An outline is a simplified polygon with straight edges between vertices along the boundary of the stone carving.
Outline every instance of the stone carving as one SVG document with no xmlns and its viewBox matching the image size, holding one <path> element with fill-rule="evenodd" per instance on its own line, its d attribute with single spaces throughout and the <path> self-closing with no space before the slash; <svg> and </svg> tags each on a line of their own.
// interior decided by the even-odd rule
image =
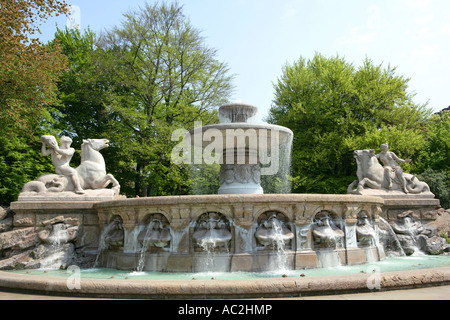
<svg viewBox="0 0 450 320">
<path fill-rule="evenodd" d="M 34 249 L 31 255 L 35 260 L 26 266 L 29 268 L 33 268 L 38 266 L 45 269 L 54 269 L 67 268 L 76 258 L 75 247 L 74 243 L 78 237 L 80 222 L 76 219 L 62 217 L 64 216 L 60 216 L 43 222 L 44 228 L 38 234 L 40 245 Z"/>
<path fill-rule="evenodd" d="M 411 255 L 419 249 L 419 245 L 417 241 L 419 235 L 425 231 L 425 230 L 421 222 L 417 220 L 415 216 L 413 211 L 407 211 L 397 216 L 398 219 L 391 224 L 392 228 L 396 234 L 401 245 L 406 255 Z"/>
<path fill-rule="evenodd" d="M 61 216 L 43 222 L 44 227 L 46 228 L 38 233 L 38 237 L 41 242 L 46 244 L 61 243 L 67 243 L 75 241 L 75 240 L 78 235 L 78 231 L 80 223 L 76 220 L 67 217 L 67 219 Z"/>
<path fill-rule="evenodd" d="M 221 165 L 220 178 L 220 184 L 231 184 L 237 182 L 243 184 L 247 184 L 250 182 L 257 184 L 261 184 L 261 169 L 258 164 L 254 165 L 242 164 L 244 165 L 227 165 Z"/>
<path fill-rule="evenodd" d="M 274 248 L 281 245 L 282 246 L 288 245 L 293 240 L 295 236 L 293 232 L 287 227 L 286 223 L 286 219 L 283 214 L 274 212 L 272 213 L 264 214 L 260 221 L 259 226 L 255 234 L 258 243 L 266 248 Z"/>
<path fill-rule="evenodd" d="M 386 195 L 397 192 L 404 194 L 419 194 L 435 198 L 430 191 L 429 186 L 424 182 L 419 181 L 414 175 L 404 173 L 398 162 L 403 163 L 410 162 L 410 160 L 403 160 L 399 158 L 392 152 L 388 151 L 388 146 L 384 143 L 381 154 L 376 154 L 374 149 L 358 150 L 353 153 L 358 166 L 357 173 L 358 179 L 351 184 L 348 189 L 348 193 L 353 194 L 380 195 Z M 384 164 L 384 168 L 379 162 L 379 159 Z"/>
<path fill-rule="evenodd" d="M 314 223 L 312 227 L 312 231 L 314 242 L 315 248 L 321 248 L 336 249 L 342 246 L 342 241 L 345 236 L 344 232 L 339 228 L 338 228 L 333 220 L 330 216 L 333 215 L 327 211 L 322 211 L 316 215 Z"/>
<path fill-rule="evenodd" d="M 214 250 L 218 248 L 223 248 L 228 250 L 232 236 L 230 229 L 229 223 L 226 218 L 226 217 L 219 213 L 205 213 L 198 219 L 196 227 L 192 237 L 197 248 L 201 248 L 206 251 Z"/>
<path fill-rule="evenodd" d="M 145 247 L 149 248 L 153 247 L 160 248 L 164 248 L 170 245 L 170 242 L 172 238 L 170 232 L 169 223 L 166 218 L 162 215 L 158 214 L 153 214 L 150 218 L 144 230 L 142 230 L 138 236 L 138 241 L 141 245 L 141 247 Z"/>
<path fill-rule="evenodd" d="M 80 179 L 78 173 L 74 168 L 70 167 L 70 162 L 75 152 L 75 149 L 70 147 L 72 141 L 69 137 L 63 136 L 60 140 L 61 146 L 58 146 L 57 142 L 54 136 L 42 136 L 41 139 L 42 143 L 42 147 L 41 151 L 43 156 L 51 155 L 53 165 L 55 166 L 55 170 L 56 174 L 69 178 L 73 186 L 76 193 L 81 194 L 85 193 L 81 186 Z"/>
<path fill-rule="evenodd" d="M 365 247 L 373 245 L 375 242 L 376 232 L 374 228 L 372 226 L 369 220 L 369 218 L 366 212 L 362 210 L 359 214 L 356 230 L 357 241 L 358 243 L 361 247 Z"/>
<path fill-rule="evenodd" d="M 108 249 L 117 250 L 123 247 L 124 245 L 125 234 L 124 230 L 123 223 L 120 217 L 115 217 L 109 226 L 102 239 Z"/>
<path fill-rule="evenodd" d="M 81 163 L 79 167 L 75 169 L 70 166 L 70 162 L 75 151 L 70 145 L 72 141 L 69 137 L 61 137 L 61 146 L 58 145 L 54 136 L 44 136 L 40 139 L 43 143 L 42 148 L 42 154 L 45 156 L 51 155 L 56 174 L 49 174 L 41 176 L 35 181 L 29 182 L 23 187 L 21 195 L 34 196 L 32 195 L 47 193 L 47 197 L 64 192 L 72 192 L 80 195 L 84 195 L 93 190 L 102 190 L 112 183 L 112 190 L 115 195 L 118 195 L 120 191 L 120 185 L 113 175 L 107 174 L 105 162 L 103 157 L 99 151 L 109 146 L 109 141 L 106 139 L 89 139 L 83 140 L 81 155 Z"/>
</svg>

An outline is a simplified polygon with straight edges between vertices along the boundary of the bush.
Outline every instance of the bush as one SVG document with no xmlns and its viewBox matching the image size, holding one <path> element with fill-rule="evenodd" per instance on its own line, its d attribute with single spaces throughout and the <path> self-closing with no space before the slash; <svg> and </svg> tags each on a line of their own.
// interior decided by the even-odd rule
<svg viewBox="0 0 450 320">
<path fill-rule="evenodd" d="M 450 179 L 449 174 L 445 171 L 439 171 L 431 169 L 427 169 L 426 171 L 421 174 L 418 174 L 417 177 L 421 180 L 429 184 L 431 190 L 441 202 L 441 206 L 444 208 L 450 208 Z"/>
</svg>

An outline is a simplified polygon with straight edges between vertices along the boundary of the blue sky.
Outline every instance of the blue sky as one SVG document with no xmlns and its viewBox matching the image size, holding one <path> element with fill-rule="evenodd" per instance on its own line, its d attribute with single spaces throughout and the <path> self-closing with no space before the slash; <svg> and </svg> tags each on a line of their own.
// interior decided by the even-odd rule
<svg viewBox="0 0 450 320">
<path fill-rule="evenodd" d="M 329 57 L 338 55 L 357 66 L 367 57 L 377 64 L 396 66 L 399 74 L 411 79 L 410 92 L 416 92 L 415 102 L 422 103 L 429 101 L 429 107 L 436 111 L 450 106 L 450 1 L 442 0 L 276 0 L 178 0 L 184 7 L 184 12 L 194 27 L 202 31 L 207 46 L 218 50 L 218 59 L 228 64 L 232 73 L 236 75 L 234 83 L 236 87 L 233 99 L 259 106 L 261 120 L 266 116 L 274 97 L 273 85 L 281 75 L 282 67 L 287 63 L 292 63 L 302 57 L 309 59 L 317 52 Z M 82 29 L 89 27 L 98 33 L 119 24 L 122 19 L 122 14 L 145 4 L 145 0 L 66 0 L 66 2 L 79 8 L 79 12 L 74 11 L 72 15 L 80 24 Z M 50 20 L 41 28 L 42 34 L 41 39 L 47 41 L 53 38 L 56 26 L 65 27 L 67 20 L 66 16 Z M 154 0 L 147 1 L 154 4 Z"/>
</svg>

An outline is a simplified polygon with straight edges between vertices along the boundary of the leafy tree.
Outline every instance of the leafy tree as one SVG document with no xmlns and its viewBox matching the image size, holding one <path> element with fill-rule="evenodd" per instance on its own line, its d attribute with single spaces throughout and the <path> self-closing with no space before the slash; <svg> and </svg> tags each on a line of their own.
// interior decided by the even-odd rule
<svg viewBox="0 0 450 320">
<path fill-rule="evenodd" d="M 18 196 L 22 188 L 27 182 L 31 181 L 44 174 L 55 172 L 50 157 L 43 157 L 40 152 L 41 148 L 41 143 L 37 138 L 32 141 L 26 137 L 19 137 L 14 139 L 0 136 L 0 205 L 9 206 L 10 202 L 17 201 Z"/>
<path fill-rule="evenodd" d="M 66 13 L 67 7 L 64 1 L 52 0 L 36 0 L 22 1 L 0 0 L 0 123 L 3 135 L 16 136 L 23 132 L 30 135 L 46 112 L 45 106 L 56 103 L 56 82 L 61 71 L 66 68 L 67 63 L 58 45 L 51 47 L 42 45 L 38 38 L 34 37 L 39 31 L 39 24 L 51 16 Z"/>
<path fill-rule="evenodd" d="M 427 137 L 423 147 L 422 147 L 416 160 L 413 165 L 414 172 L 418 174 L 418 177 L 429 184 L 432 192 L 441 200 L 441 207 L 450 208 L 450 112 L 444 110 L 433 116 L 429 122 L 427 129 Z"/>
<path fill-rule="evenodd" d="M 431 117 L 427 129 L 427 138 L 424 145 L 419 154 L 417 163 L 415 168 L 416 172 L 423 172 L 427 169 L 440 170 L 450 172 L 450 112 L 443 111 Z"/>
<path fill-rule="evenodd" d="M 424 144 L 425 140 L 424 128 L 429 112 L 425 107 L 414 104 L 412 95 L 407 93 L 409 80 L 397 74 L 395 68 L 389 67 L 385 69 L 380 65 L 375 65 L 367 58 L 359 69 L 338 56 L 330 58 L 317 54 L 309 62 L 303 58 L 291 65 L 286 65 L 281 76 L 275 86 L 275 96 L 268 120 L 270 122 L 288 127 L 294 131 L 292 166 L 293 192 L 330 193 L 345 193 L 349 183 L 354 180 L 356 172 L 356 164 L 352 156 L 354 150 L 367 148 L 378 149 L 381 144 L 388 142 L 392 148 L 400 157 L 412 158 Z"/>
<path fill-rule="evenodd" d="M 146 5 L 144 7 L 126 14 L 121 26 L 103 34 L 99 41 L 95 61 L 97 73 L 105 77 L 105 88 L 107 95 L 107 112 L 115 117 L 114 127 L 109 131 L 111 140 L 117 145 L 117 160 L 123 164 L 123 175 L 128 185 L 134 185 L 136 195 L 144 196 L 188 193 L 188 172 L 182 167 L 172 164 L 170 158 L 171 150 L 175 143 L 171 141 L 172 132 L 180 128 L 191 129 L 195 120 L 206 124 L 217 120 L 217 113 L 213 108 L 226 102 L 232 88 L 227 66 L 216 59 L 216 51 L 207 47 L 199 31 L 194 28 L 182 13 L 182 7 L 175 3 L 164 4 Z"/>
<path fill-rule="evenodd" d="M 74 140 L 74 144 L 81 144 L 81 139 L 92 138 L 101 138 L 107 130 L 108 119 L 108 115 L 105 110 L 106 95 L 105 92 L 105 84 L 102 80 L 101 75 L 98 75 L 93 59 L 96 50 L 96 44 L 97 38 L 95 34 L 92 30 L 88 29 L 82 34 L 78 29 L 64 30 L 58 29 L 55 35 L 55 39 L 50 45 L 59 44 L 64 55 L 68 58 L 69 64 L 69 68 L 63 72 L 58 83 L 58 96 L 60 104 L 56 105 L 52 113 L 53 118 L 58 122 L 61 134 L 71 136 Z"/>
</svg>

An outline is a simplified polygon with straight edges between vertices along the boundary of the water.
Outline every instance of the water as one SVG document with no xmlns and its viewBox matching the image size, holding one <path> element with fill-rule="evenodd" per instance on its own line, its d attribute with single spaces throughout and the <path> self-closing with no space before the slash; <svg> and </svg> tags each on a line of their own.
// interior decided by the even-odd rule
<svg viewBox="0 0 450 320">
<path fill-rule="evenodd" d="M 96 258 L 94 263 L 94 267 L 95 269 L 98 265 L 98 262 L 101 254 L 103 251 L 107 249 L 107 245 L 105 241 L 105 239 L 109 232 L 113 230 L 115 225 L 115 222 L 111 222 L 107 227 L 105 227 L 101 234 L 99 241 L 99 244 Z"/>
<path fill-rule="evenodd" d="M 337 251 L 332 250 L 328 251 L 321 250 L 317 250 L 316 253 L 319 261 L 322 268 L 330 268 L 341 267 L 342 265 L 342 260 L 341 260 L 339 252 Z"/>
<path fill-rule="evenodd" d="M 49 269 L 59 269 L 64 262 L 64 261 L 71 252 L 66 252 L 67 243 L 69 239 L 69 232 L 64 224 L 55 224 L 52 228 L 51 235 L 47 238 L 48 244 L 43 245 L 47 250 L 45 258 L 40 260 L 40 269 L 44 270 Z"/>
<path fill-rule="evenodd" d="M 110 269 L 89 269 L 81 270 L 80 278 L 95 279 L 99 279 L 134 280 L 209 280 L 213 278 L 220 280 L 237 280 L 246 279 L 279 278 L 285 276 L 293 278 L 304 277 L 308 278 L 310 277 L 333 276 L 358 274 L 373 272 L 370 270 L 379 270 L 381 273 L 410 270 L 415 270 L 444 267 L 450 267 L 450 256 L 412 256 L 410 257 L 390 257 L 383 261 L 357 266 L 345 266 L 328 268 L 305 270 L 291 270 L 287 272 L 276 272 L 272 271 L 268 272 L 253 273 L 247 272 L 235 272 L 231 273 L 223 272 L 179 273 L 145 272 L 129 272 Z M 18 274 L 27 274 L 45 276 L 69 277 L 73 273 L 62 270 L 51 270 L 47 271 L 39 270 L 22 270 L 20 271 L 7 271 Z"/>
<path fill-rule="evenodd" d="M 276 267 L 271 269 L 279 271 L 284 272 L 289 270 L 288 257 L 286 253 L 286 246 L 283 234 L 283 226 L 281 222 L 277 221 L 274 225 L 275 237 L 274 235 L 273 244 L 274 249 L 276 252 Z"/>
<path fill-rule="evenodd" d="M 206 238 L 207 239 L 202 239 L 200 245 L 203 251 L 206 252 L 206 256 L 201 259 L 203 263 L 202 264 L 201 269 L 207 271 L 215 270 L 214 269 L 214 263 L 216 255 L 215 253 L 216 243 L 214 239 Z"/>
<path fill-rule="evenodd" d="M 394 231 L 390 225 L 384 218 L 380 217 L 380 222 L 384 224 L 386 227 L 390 237 L 389 240 L 394 241 L 396 248 L 394 251 L 390 250 L 386 250 L 386 254 L 394 255 L 398 255 L 402 257 L 405 257 L 406 255 L 397 236 Z"/>
<path fill-rule="evenodd" d="M 145 254 L 148 248 L 147 247 L 150 235 L 153 225 L 153 221 L 149 223 L 147 227 L 146 232 L 142 246 L 140 254 L 140 257 L 137 268 L 137 272 L 142 272 L 144 268 L 145 264 Z"/>
</svg>

